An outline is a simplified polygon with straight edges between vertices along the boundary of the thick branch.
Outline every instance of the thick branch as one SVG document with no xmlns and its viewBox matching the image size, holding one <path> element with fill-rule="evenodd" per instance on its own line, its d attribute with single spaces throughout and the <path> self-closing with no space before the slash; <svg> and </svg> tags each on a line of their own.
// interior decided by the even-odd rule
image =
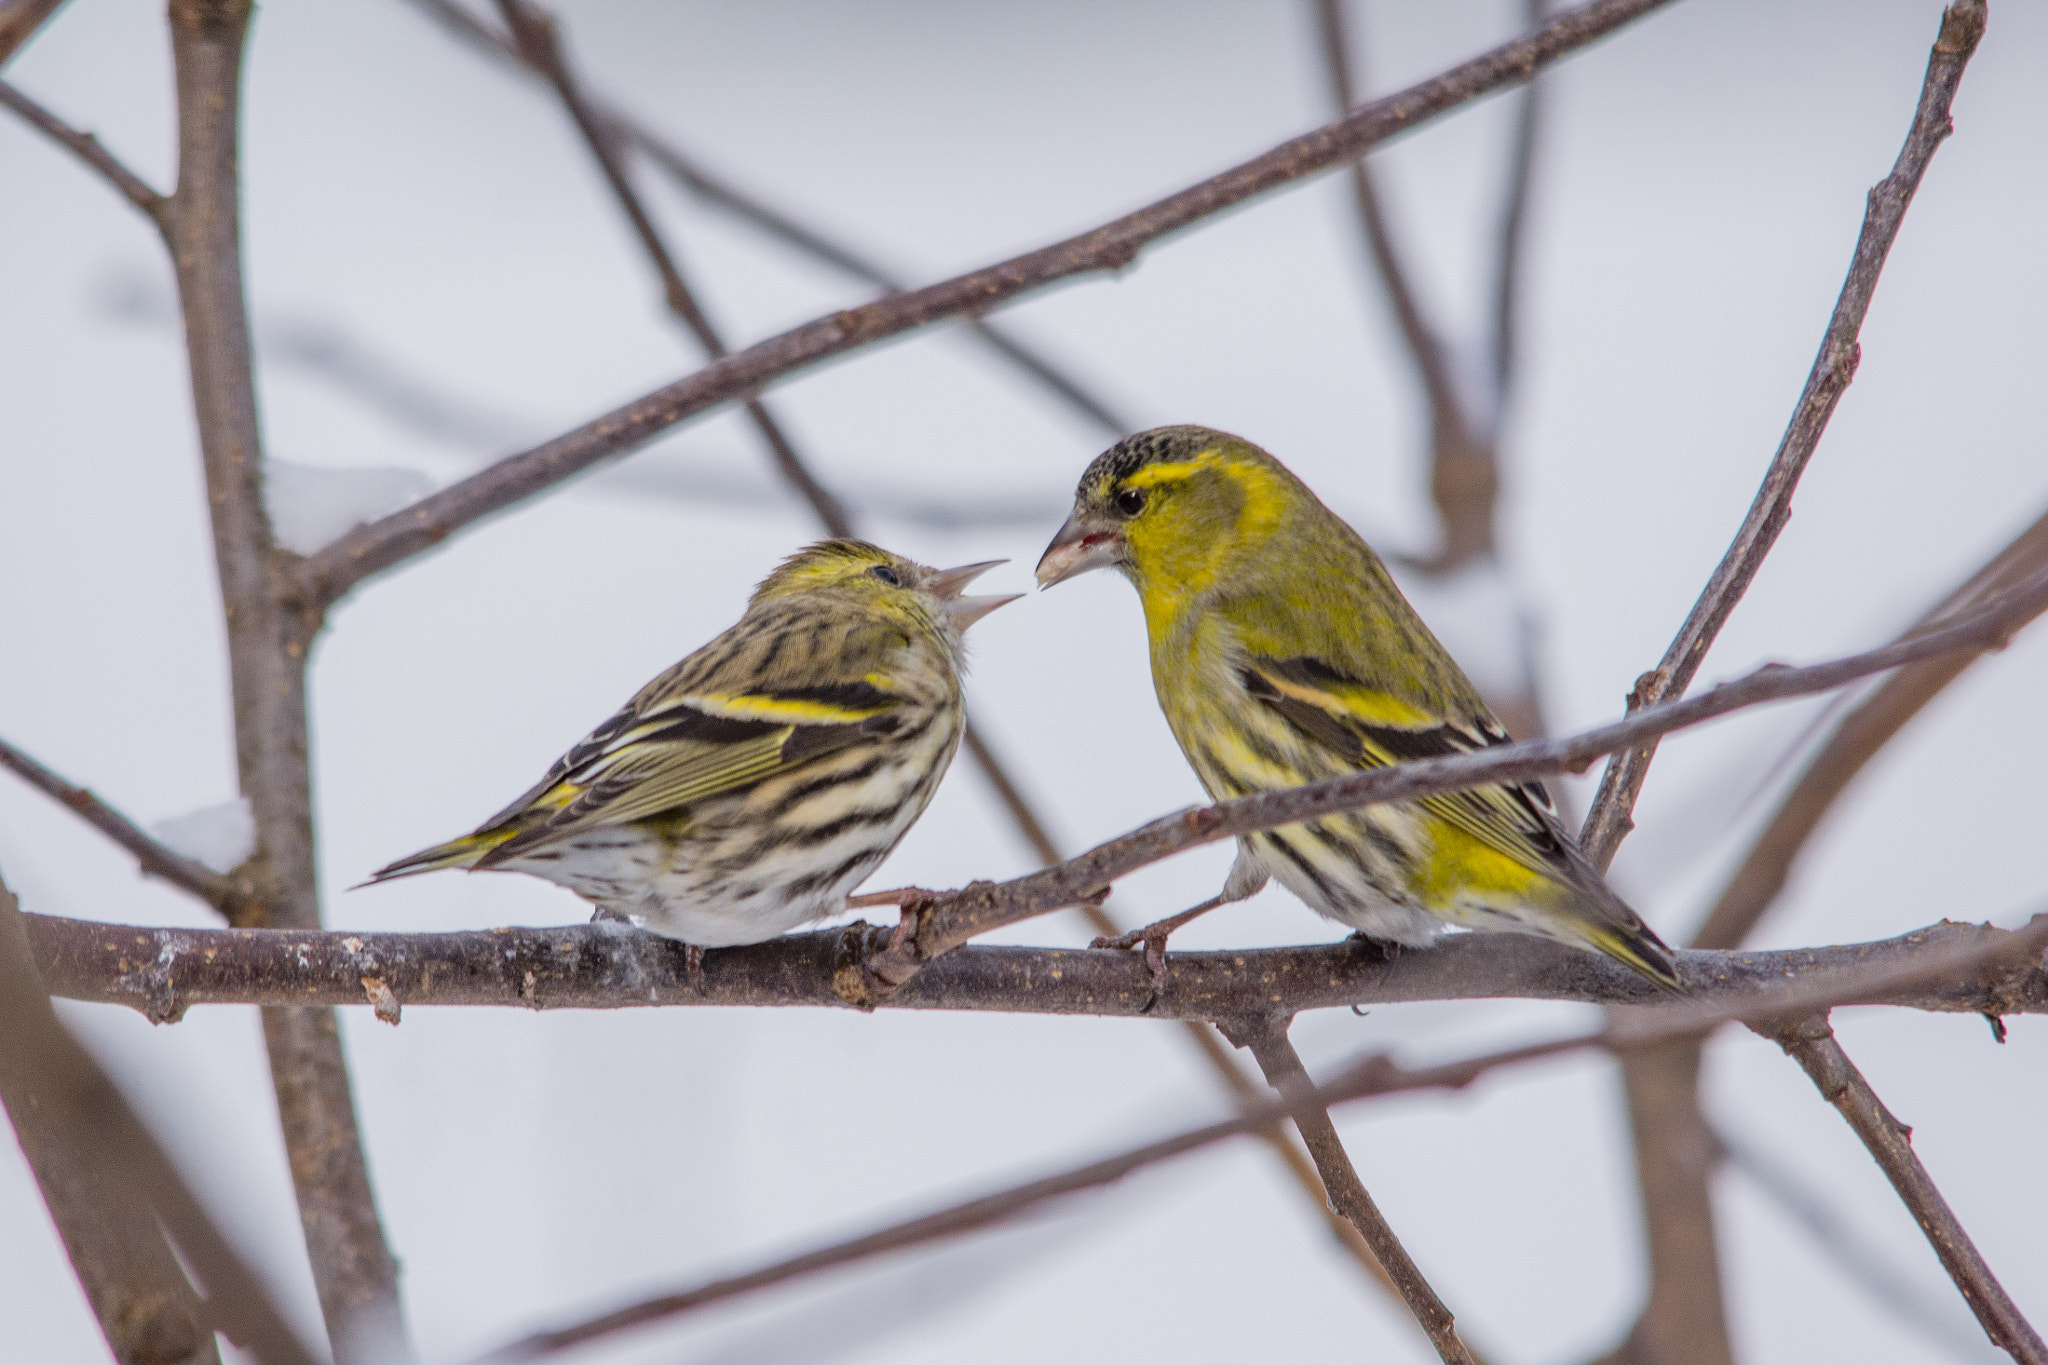
<svg viewBox="0 0 2048 1365">
<path fill-rule="evenodd" d="M 582 1323 L 528 1336 L 485 1358 L 498 1363 L 527 1360 L 833 1268 L 986 1227 L 1055 1198 L 1112 1182 L 1134 1171 L 1291 1118 L 1326 1110 L 1330 1105 L 1390 1094 L 1435 1089 L 1460 1090 L 1493 1071 L 1600 1047 L 1621 1054 L 1703 1032 L 1734 1018 L 1754 1017 L 1756 1002 L 1739 1009 L 1668 1005 L 1658 1014 L 1627 1025 L 1611 1024 L 1599 1033 L 1534 1044 L 1427 1068 L 1407 1068 L 1384 1054 L 1371 1055 L 1342 1070 L 1331 1083 L 1250 1108 L 1235 1118 L 1193 1129 L 1119 1154 L 738 1275 L 635 1303 Z M 1765 999 L 1824 998 L 1826 993 L 1780 982 L 1765 991 Z M 1989 960 L 1980 948 L 1944 956 L 1949 969 L 1981 967 Z M 1912 972 L 1866 968 L 1864 985 L 1904 984 Z M 2017 938 L 2036 954 L 2048 939 L 2048 917 Z"/>
<path fill-rule="evenodd" d="M 262 497 L 260 431 L 256 411 L 240 244 L 238 143 L 241 59 L 250 10 L 249 0 L 171 0 L 170 15 L 179 120 L 179 173 L 167 227 L 180 298 L 227 632 L 239 777 L 254 818 L 258 850 L 239 873 L 270 925 L 317 929 L 318 907 L 306 718 L 305 665 L 320 617 L 297 599 L 297 561 L 275 547 Z M 405 1355 L 393 1259 L 378 1221 L 332 1011 L 289 1009 L 265 1011 L 264 1032 L 313 1275 L 338 1360 L 388 1361 Z"/>
<path fill-rule="evenodd" d="M 0 768 L 5 768 L 68 809 L 135 857 L 143 873 L 163 879 L 220 911 L 231 923 L 245 922 L 250 912 L 240 889 L 230 879 L 165 846 L 86 788 L 75 786 L 4 740 L 0 740 Z"/>
<path fill-rule="evenodd" d="M 1316 1089 L 1287 1036 L 1288 1019 L 1267 1020 L 1243 1036 L 1269 1083 L 1289 1105 L 1293 1120 L 1315 1163 L 1331 1204 L 1353 1224 L 1397 1289 L 1404 1302 L 1446 1365 L 1473 1365 L 1473 1358 L 1457 1334 L 1454 1318 L 1417 1267 L 1364 1186 L 1341 1141 L 1327 1108 L 1316 1100 Z"/>
<path fill-rule="evenodd" d="M 0 884 L 0 1038 L 0 1091 L 73 1262 L 117 1360 L 155 1365 L 219 1360 L 211 1336 L 216 1327 L 268 1365 L 310 1365 L 310 1359 L 268 1296 L 101 1068 L 58 1021 L 33 966 L 22 915 L 7 888 Z M 164 1236 L 166 1230 L 210 1290 L 203 1308 Z"/>
<path fill-rule="evenodd" d="M 1461 935 L 1390 961 L 1352 941 L 1286 948 L 1170 954 L 1160 983 L 1136 955 L 1114 951 L 970 945 L 933 962 L 901 990 L 878 1000 L 863 994 L 858 967 L 887 937 L 888 929 L 858 924 L 705 953 L 700 973 L 690 971 L 682 947 L 661 937 L 606 924 L 446 933 L 391 933 L 155 928 L 29 915 L 30 937 L 43 978 L 57 996 L 133 1007 L 159 1022 L 174 1021 L 195 1004 L 364 1005 L 385 994 L 399 1006 L 489 1006 L 533 1009 L 757 1006 L 937 1010 L 1208 1020 L 1245 1019 L 1267 1012 L 1495 997 L 1645 1004 L 1661 1000 L 1656 988 L 1605 958 L 1543 940 L 1501 935 Z M 1680 951 L 1679 968 L 1695 994 L 1705 1002 L 1754 1000 L 1791 979 L 1818 984 L 1881 980 L 1961 954 L 1998 954 L 1998 968 L 1912 978 L 1912 985 L 1845 997 L 1842 1002 L 1993 1015 L 2048 1013 L 2048 975 L 2011 930 L 1944 922 L 1897 938 L 1865 944 L 1766 952 Z M 2038 917 L 2029 933 L 2048 932 L 2048 917 Z"/>
<path fill-rule="evenodd" d="M 69 151 L 160 227 L 163 228 L 166 199 L 106 150 L 94 135 L 74 129 L 8 83 L 0 80 L 0 102 L 59 145 Z"/>
<path fill-rule="evenodd" d="M 1740 529 L 1656 670 L 1643 676 L 1631 696 L 1631 705 L 1646 705 L 1683 692 L 1789 518 L 1792 496 L 1841 396 L 1852 379 L 1860 357 L 1858 337 L 1886 259 L 1932 155 L 1951 130 L 1950 108 L 1966 65 L 1985 29 L 1986 9 L 1983 0 L 1960 0 L 1944 12 L 1909 133 L 1890 174 L 1872 189 L 1849 271 L 1792 419 Z M 1632 824 L 1630 814 L 1655 751 L 1652 745 L 1620 755 L 1609 762 L 1580 839 L 1594 865 L 1605 868 Z"/>
<path fill-rule="evenodd" d="M 1243 165 L 1082 235 L 945 282 L 824 317 L 757 344 L 524 454 L 513 456 L 408 508 L 351 532 L 306 563 L 306 591 L 315 601 L 330 601 L 364 578 L 419 553 L 485 515 L 509 506 L 604 459 L 636 447 L 678 422 L 827 359 L 942 319 L 985 312 L 1025 293 L 1088 273 L 1128 266 L 1146 245 L 1240 203 L 1355 158 L 1376 144 L 1485 94 L 1527 80 L 1533 72 L 1670 0 L 1593 0 L 1526 36 L 1278 147 Z"/>
<path fill-rule="evenodd" d="M 1793 1020 L 1761 1026 L 1756 1030 L 1776 1042 L 1806 1071 L 1824 1098 L 1838 1109 L 1893 1185 L 1994 1345 L 2008 1352 L 2019 1365 L 2048 1365 L 2048 1347 L 2014 1304 L 1971 1241 L 1912 1148 L 1909 1129 L 1888 1111 L 1835 1039 L 1824 1011 Z"/>
</svg>

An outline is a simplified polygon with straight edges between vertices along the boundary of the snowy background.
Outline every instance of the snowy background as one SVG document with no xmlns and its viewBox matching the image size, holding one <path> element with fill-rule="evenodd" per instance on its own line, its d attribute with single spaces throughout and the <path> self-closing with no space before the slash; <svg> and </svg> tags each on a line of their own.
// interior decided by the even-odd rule
<svg viewBox="0 0 2048 1365">
<path fill-rule="evenodd" d="M 1094 1156 L 1219 1111 L 1217 1090 L 1171 1026 L 1011 1017 L 680 1010 L 574 1014 L 412 1008 L 396 1030 L 355 1009 L 343 1019 L 373 1171 L 424 1357 L 451 1362 L 508 1337 Z M 1890 167 L 1915 99 L 1939 5 L 1691 0 L 1609 39 L 1555 76 L 1535 210 L 1525 378 L 1508 439 L 1506 558 L 1535 610 L 1552 725 L 1602 721 L 1661 651 L 1743 512 L 1812 359 L 1871 185 Z M 375 469 L 379 497 L 442 483 L 696 367 L 557 102 L 456 44 L 402 4 L 273 4 L 258 14 L 247 74 L 247 247 L 269 449 L 317 505 L 325 471 Z M 1326 118 L 1307 10 L 1283 4 L 641 3 L 564 6 L 585 79 L 742 182 L 925 282 L 1044 243 L 1224 168 Z M 751 430 L 726 415 L 688 425 L 610 472 L 497 518 L 342 605 L 316 656 L 313 720 L 327 920 L 335 928 L 440 929 L 584 919 L 570 895 L 522 878 L 439 876 L 346 893 L 374 867 L 484 817 L 647 678 L 734 618 L 751 583 L 813 528 L 771 484 Z M 15 120 L 0 123 L 0 732 L 147 824 L 234 798 L 224 653 L 200 473 L 162 251 L 140 216 Z M 1706 667 L 1709 678 L 1873 644 L 1938 597 L 2048 504 L 2048 257 L 2045 253 L 2048 11 L 2001 2 L 1876 298 L 1859 373 L 1801 489 L 1797 516 Z M 1009 1231 L 721 1310 L 583 1356 L 633 1362 L 1430 1359 L 1424 1341 L 1339 1252 L 1264 1150 L 1218 1149 Z M 1266 444 L 1385 549 L 1428 548 L 1420 405 L 1358 245 L 1344 182 L 1325 178 L 1241 209 L 1149 252 L 1133 271 L 1033 298 L 1002 317 L 1092 378 L 1137 425 L 1198 420 Z M 1341 1121 L 1366 1180 L 1473 1340 L 1509 1365 L 1582 1359 L 1624 1329 L 1644 1288 L 1633 1182 L 1611 1064 L 1584 1059 L 1498 1076 L 1469 1093 L 1354 1108 Z M 2038 629 L 1954 686 L 1845 801 L 1756 940 L 1767 947 L 1885 937 L 1946 916 L 2014 925 L 2039 906 L 2048 630 Z M 1100 437 L 950 330 L 859 354 L 772 393 L 800 448 L 856 503 L 996 503 L 1015 517 L 965 532 L 879 516 L 874 537 L 934 564 L 1009 555 L 987 590 L 1019 590 Z M 1732 1032 L 1710 1048 L 1707 1091 L 1720 1123 L 1809 1182 L 1950 1325 L 1947 1347 L 1854 1287 L 1738 1174 L 1720 1184 L 1730 1315 L 1745 1360 L 1977 1360 L 1988 1353 L 1917 1231 L 1847 1129 L 1774 1048 Z M 1003 611 L 978 628 L 972 703 L 1073 848 L 1199 796 L 1152 702 L 1135 599 L 1101 574 Z M 2023 1017 L 2000 1049 L 1980 1019 L 1847 1011 L 1839 1028 L 2022 1309 L 2048 1320 L 2040 1134 L 2048 1129 L 2048 1022 Z M 110 1009 L 69 1007 L 309 1329 L 317 1322 L 253 1011 L 204 1007 L 173 1028 Z M 1686 935 L 1761 813 L 1744 801 L 1812 709 L 1727 722 L 1665 745 L 1616 876 L 1668 937 Z M 174 136 L 161 8 L 141 0 L 74 0 L 7 75 L 166 186 Z M 1495 101 L 1405 139 L 1378 159 L 1398 227 L 1440 317 L 1478 319 L 1509 106 Z M 211 922 L 48 801 L 0 779 L 0 865 L 30 910 L 152 924 Z M 715 318 L 742 343 L 869 295 L 644 178 Z M 95 1362 L 104 1350 L 16 1149 L 0 1143 L 0 1315 L 15 1359 Z M 1332 1012 L 1298 1026 L 1312 1068 L 1373 1046 L 1436 1057 L 1585 1024 L 1578 1008 L 1499 1003 Z M 980 778 L 964 762 L 875 884 L 947 885 L 1030 866 Z M 1361 26 L 1369 88 L 1383 93 L 1507 36 L 1519 4 L 1374 5 Z M 296 358 L 337 339 L 459 408 L 438 436 L 381 414 Z M 1178 937 L 1183 948 L 1331 939 L 1332 928 L 1274 890 Z M 1216 847 L 1131 878 L 1110 905 L 1128 924 L 1206 896 L 1230 857 Z M 1457 627 L 1479 604 L 1445 608 L 1453 647 L 1478 665 L 1499 642 Z M 1074 943 L 1086 930 L 1054 916 L 1009 937 Z"/>
</svg>

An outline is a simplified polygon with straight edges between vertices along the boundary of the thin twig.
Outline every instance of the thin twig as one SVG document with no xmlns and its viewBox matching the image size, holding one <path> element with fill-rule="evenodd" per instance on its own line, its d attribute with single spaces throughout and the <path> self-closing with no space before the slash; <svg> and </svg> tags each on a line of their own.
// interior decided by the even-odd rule
<svg viewBox="0 0 2048 1365">
<path fill-rule="evenodd" d="M 1527 250 L 1529 206 L 1539 145 L 1544 83 L 1539 77 L 1526 84 L 1518 95 L 1515 129 L 1496 243 L 1491 352 L 1494 408 L 1484 423 L 1495 448 L 1513 392 L 1521 344 L 1521 278 Z M 1548 0 L 1525 0 L 1525 24 L 1532 29 L 1541 25 L 1547 17 Z"/>
<path fill-rule="evenodd" d="M 1340 120 L 1282 144 L 1258 158 L 1089 232 L 952 280 L 829 315 L 747 348 L 523 454 L 513 456 L 414 505 L 352 531 L 306 562 L 304 580 L 309 601 L 329 603 L 357 583 L 439 543 L 477 519 L 512 505 L 598 462 L 641 445 L 676 423 L 823 361 L 936 321 L 988 311 L 1025 293 L 1077 276 L 1129 266 L 1146 245 L 1245 201 L 1353 159 L 1383 140 L 1493 91 L 1525 81 L 1536 70 L 1672 0 L 1591 0 L 1532 33 Z"/>
<path fill-rule="evenodd" d="M 774 240 L 841 273 L 892 295 L 910 288 L 904 280 L 842 242 L 835 241 L 710 172 L 668 140 L 599 97 L 585 93 L 585 104 L 611 136 L 631 146 L 690 194 L 748 224 Z M 972 315 L 962 321 L 968 331 L 1114 440 L 1134 428 L 1079 380 L 1002 327 Z M 519 45 L 489 28 L 452 0 L 411 0 L 415 6 L 474 49 L 543 77 L 547 73 L 529 62 Z"/>
<path fill-rule="evenodd" d="M 170 0 L 178 117 L 178 185 L 167 210 L 167 234 L 178 287 L 226 626 L 240 787 L 253 812 L 257 850 L 240 872 L 271 925 L 315 930 L 320 922 L 311 802 L 305 669 L 320 615 L 297 598 L 296 560 L 275 547 L 262 497 L 261 454 L 240 246 L 239 124 L 241 63 L 251 7 L 247 0 Z M 407 1356 L 394 1262 L 378 1218 L 333 1011 L 294 1008 L 264 1011 L 264 1034 L 313 1277 L 337 1361 L 384 1364 Z"/>
<path fill-rule="evenodd" d="M 0 5 L 0 68 L 4 66 L 62 5 L 65 0 L 5 0 Z"/>
<path fill-rule="evenodd" d="M 74 129 L 7 82 L 0 80 L 0 105 L 5 105 L 54 142 L 69 151 L 154 222 L 163 228 L 166 199 L 105 149 L 95 135 Z"/>
<path fill-rule="evenodd" d="M 1446 1365 L 1473 1365 L 1472 1357 L 1457 1333 L 1453 1316 L 1434 1291 L 1371 1198 L 1348 1155 L 1326 1107 L 1316 1101 L 1316 1090 L 1288 1036 L 1289 1018 L 1267 1019 L 1241 1036 L 1241 1045 L 1250 1048 L 1272 1088 L 1289 1103 L 1292 1119 L 1314 1161 L 1332 1206 L 1352 1223 L 1396 1287 L 1408 1309 Z"/>
<path fill-rule="evenodd" d="M 1905 726 L 1982 656 L 1960 652 L 1900 669 L 1844 714 L 1789 788 L 1692 938 L 1694 948 L 1735 948 L 1742 943 L 1779 896 L 1801 851 L 1851 782 Z M 1976 606 L 2048 566 L 2048 513 L 2043 514 L 1902 638 L 1906 638 Z"/>
<path fill-rule="evenodd" d="M 1841 396 L 1853 378 L 1861 355 L 1858 337 L 1885 261 L 1932 155 L 1953 129 L 1949 111 L 1966 65 L 1984 31 L 1987 10 L 1982 0 L 1959 0 L 1944 12 L 1911 126 L 1891 173 L 1871 190 L 1849 270 L 1793 417 L 1740 529 L 1656 670 L 1641 677 L 1630 697 L 1632 707 L 1682 694 L 1789 518 L 1792 496 Z M 1579 843 L 1596 866 L 1605 869 L 1632 824 L 1631 813 L 1656 748 L 1652 745 L 1616 756 L 1608 763 Z"/>
<path fill-rule="evenodd" d="M 223 914 L 232 923 L 248 922 L 248 912 L 241 890 L 231 880 L 195 860 L 170 849 L 87 789 L 74 785 L 6 741 L 0 739 L 0 765 L 69 810 L 136 858 L 144 874 L 157 877 L 197 898 Z"/>
<path fill-rule="evenodd" d="M 1805 1070 L 1823 1097 L 1842 1114 L 1897 1191 L 1992 1342 L 2022 1365 L 2048 1365 L 2048 1346 L 2015 1306 L 1954 1215 L 1910 1144 L 1910 1130 L 1888 1111 L 1834 1037 L 1824 1010 L 1798 1018 L 1755 1026 L 1758 1032 L 1778 1043 Z"/>
<path fill-rule="evenodd" d="M 1779 980 L 1737 1007 L 1710 1008 L 1702 1002 L 1666 1006 L 1660 1013 L 1624 1026 L 1612 1023 L 1597 1033 L 1528 1045 L 1426 1068 L 1409 1068 L 1380 1053 L 1345 1067 L 1327 1084 L 1249 1108 L 1233 1118 L 1196 1128 L 1099 1160 L 741 1274 L 635 1303 L 572 1326 L 529 1335 L 483 1357 L 494 1365 L 529 1360 L 827 1270 L 993 1225 L 1053 1199 L 1116 1181 L 1136 1171 L 1331 1105 L 1426 1090 L 1463 1090 L 1493 1072 L 1600 1048 L 1622 1054 L 1706 1031 L 1732 1020 L 1754 1018 L 1792 1000 L 1819 1002 L 1857 994 L 1856 983 L 1880 993 L 1900 987 L 1930 970 L 1931 956 L 1916 966 L 1868 965 L 1830 990 Z M 1941 953 L 1935 972 L 1968 973 L 1998 958 L 2037 954 L 2048 941 L 2048 916 L 2005 944 Z"/>
<path fill-rule="evenodd" d="M 146 1320 L 107 1324 L 109 1341 L 123 1365 L 144 1358 L 170 1365 L 179 1355 L 139 1356 L 122 1345 L 182 1350 L 185 1361 L 215 1360 L 209 1329 L 216 1327 L 267 1365 L 312 1365 L 309 1357 L 264 1289 L 105 1073 L 60 1024 L 36 975 L 16 899 L 0 883 L 0 1038 L 0 1085 L 41 1180 L 49 1166 L 36 1161 L 36 1150 L 54 1146 L 56 1161 L 95 1186 L 87 1198 L 110 1209 L 106 1221 L 84 1228 L 69 1225 L 58 1197 L 50 1202 L 97 1312 L 123 1299 Z M 147 1216 L 148 1231 L 133 1227 L 133 1214 L 151 1210 L 209 1290 L 202 1315 L 181 1269 Z M 118 1263 L 98 1266 L 80 1256 L 74 1233 L 100 1243 L 124 1229 L 146 1240 L 110 1251 Z M 98 1271 L 111 1269 L 135 1278 L 115 1287 L 101 1284 Z M 16 1105 L 25 1100 L 35 1119 L 25 1124 Z"/>
</svg>

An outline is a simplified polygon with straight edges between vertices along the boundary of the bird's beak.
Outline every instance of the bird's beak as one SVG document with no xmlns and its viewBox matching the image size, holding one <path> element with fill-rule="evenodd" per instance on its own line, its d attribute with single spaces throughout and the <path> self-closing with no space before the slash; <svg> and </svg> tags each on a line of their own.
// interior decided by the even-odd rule
<svg viewBox="0 0 2048 1365">
<path fill-rule="evenodd" d="M 976 622 L 1001 606 L 1019 599 L 1022 594 L 972 596 L 963 594 L 962 590 L 981 575 L 1008 560 L 995 560 L 975 563 L 936 572 L 929 581 L 928 589 L 939 601 L 948 625 L 956 632 L 963 633 Z"/>
<path fill-rule="evenodd" d="M 1122 533 L 1114 527 L 1091 517 L 1078 507 L 1049 544 L 1036 568 L 1036 579 L 1042 590 L 1094 569 L 1122 564 L 1126 558 L 1126 546 Z"/>
</svg>

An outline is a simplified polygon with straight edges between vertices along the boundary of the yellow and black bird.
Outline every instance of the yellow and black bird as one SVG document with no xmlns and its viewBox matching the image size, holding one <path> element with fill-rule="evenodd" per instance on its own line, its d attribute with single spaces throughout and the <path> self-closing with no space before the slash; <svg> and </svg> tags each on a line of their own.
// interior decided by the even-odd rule
<svg viewBox="0 0 2048 1365">
<path fill-rule="evenodd" d="M 1286 788 L 1404 761 L 1468 752 L 1508 740 L 1471 683 L 1408 604 L 1374 551 L 1279 461 L 1244 439 L 1198 426 L 1174 426 L 1132 435 L 1097 458 L 1081 477 L 1073 513 L 1044 553 L 1036 577 L 1045 588 L 1095 568 L 1116 567 L 1135 585 L 1144 608 L 1156 694 L 1172 732 L 1210 797 L 1221 800 Z M 1415 946 L 1430 943 L 1448 926 L 1533 933 L 1605 954 L 1666 989 L 1683 989 L 1668 948 L 1608 886 L 1563 830 L 1540 783 L 1496 784 L 1305 821 L 1240 838 L 1238 857 L 1219 897 L 1158 926 L 1165 931 L 1213 905 L 1245 898 L 1275 877 L 1311 908 L 1374 939 Z"/>
<path fill-rule="evenodd" d="M 618 712 L 558 760 L 539 783 L 471 833 L 399 860 L 375 873 L 373 882 L 446 868 L 524 872 L 565 886 L 598 906 L 698 949 L 761 941 L 844 908 L 849 893 L 876 868 L 923 812 L 952 760 L 963 732 L 963 632 L 1013 596 L 963 596 L 965 586 L 1000 560 L 937 571 L 862 542 L 832 539 L 788 558 L 758 586 L 738 623 L 649 683 Z"/>
</svg>

